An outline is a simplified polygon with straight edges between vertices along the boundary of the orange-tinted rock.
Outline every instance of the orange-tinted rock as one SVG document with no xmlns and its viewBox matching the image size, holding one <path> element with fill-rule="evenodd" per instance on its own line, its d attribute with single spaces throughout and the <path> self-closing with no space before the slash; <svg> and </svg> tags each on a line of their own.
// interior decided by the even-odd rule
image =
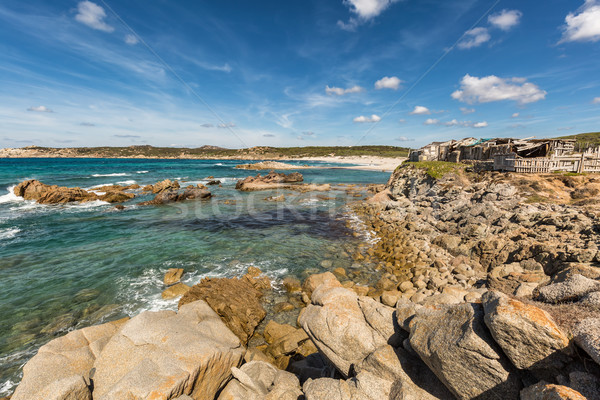
<svg viewBox="0 0 600 400">
<path fill-rule="evenodd" d="M 165 274 L 163 280 L 164 284 L 168 286 L 173 285 L 181 280 L 184 270 L 181 268 L 170 268 Z"/>
</svg>

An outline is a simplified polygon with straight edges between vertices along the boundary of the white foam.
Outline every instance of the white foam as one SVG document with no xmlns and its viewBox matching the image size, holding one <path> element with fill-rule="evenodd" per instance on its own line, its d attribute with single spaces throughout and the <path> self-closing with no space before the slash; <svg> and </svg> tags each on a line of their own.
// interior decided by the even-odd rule
<svg viewBox="0 0 600 400">
<path fill-rule="evenodd" d="M 10 380 L 9 380 L 1 384 L 0 385 L 0 396 L 6 396 L 10 394 L 11 393 L 13 388 L 17 386 L 17 383 Z"/>
<path fill-rule="evenodd" d="M 0 240 L 11 239 L 15 237 L 21 230 L 17 228 L 13 227 L 13 228 L 0 229 Z"/>
<path fill-rule="evenodd" d="M 94 201 L 85 202 L 76 204 L 68 204 L 68 207 L 72 208 L 81 209 L 86 209 L 93 208 L 106 205 L 110 205 L 110 203 L 105 201 L 98 200 L 94 200 Z"/>
<path fill-rule="evenodd" d="M 150 172 L 148 171 L 143 170 L 141 171 L 136 171 L 137 174 L 144 174 Z"/>
<path fill-rule="evenodd" d="M 124 176 L 128 176 L 131 174 L 125 173 L 114 173 L 110 174 L 93 174 L 92 177 L 111 177 Z"/>
<path fill-rule="evenodd" d="M 117 182 L 118 185 L 132 185 L 138 183 L 134 180 L 127 180 L 125 181 Z"/>
<path fill-rule="evenodd" d="M 225 164 L 221 163 L 217 163 L 213 165 L 217 166 L 222 166 Z"/>
<path fill-rule="evenodd" d="M 0 196 L 0 204 L 12 202 L 16 202 L 23 201 L 25 200 L 21 197 L 17 196 L 14 193 L 14 188 L 17 186 L 15 185 L 8 187 L 8 194 L 7 194 Z"/>
</svg>

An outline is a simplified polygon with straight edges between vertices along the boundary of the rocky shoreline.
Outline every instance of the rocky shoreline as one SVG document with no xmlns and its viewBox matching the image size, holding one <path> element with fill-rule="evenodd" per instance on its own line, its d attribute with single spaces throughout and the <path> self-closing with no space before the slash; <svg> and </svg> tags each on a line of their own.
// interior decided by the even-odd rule
<svg viewBox="0 0 600 400">
<path fill-rule="evenodd" d="M 310 275 L 302 282 L 290 276 L 283 281 L 285 299 L 274 304 L 276 314 L 300 309 L 296 325 L 265 321 L 265 307 L 274 292 L 268 279 L 253 267 L 242 278 L 205 279 L 191 288 L 178 286 L 184 270 L 168 271 L 164 286 L 175 297 L 182 295 L 178 312 L 145 312 L 132 318 L 74 331 L 45 345 L 24 368 L 24 377 L 11 400 L 38 398 L 57 399 L 328 399 L 593 399 L 600 399 L 600 218 L 595 197 L 600 191 L 600 178 L 589 176 L 526 176 L 473 172 L 463 166 L 454 167 L 442 176 L 405 164 L 393 173 L 385 189 L 373 188 L 376 193 L 368 202 L 358 203 L 354 209 L 377 239 L 354 254 L 355 261 L 376 264 L 380 279 L 370 287 L 356 280 L 352 269 L 322 265 L 332 271 Z"/>
</svg>

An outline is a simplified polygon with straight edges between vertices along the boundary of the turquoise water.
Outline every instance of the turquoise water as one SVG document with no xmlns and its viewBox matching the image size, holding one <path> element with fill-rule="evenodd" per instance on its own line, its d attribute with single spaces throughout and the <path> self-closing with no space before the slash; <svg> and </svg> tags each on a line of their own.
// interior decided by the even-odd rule
<svg viewBox="0 0 600 400">
<path fill-rule="evenodd" d="M 234 190 L 236 180 L 256 173 L 233 169 L 241 161 L 219 160 L 0 159 L 0 334 L 0 397 L 10 393 L 20 378 L 22 365 L 46 342 L 71 330 L 138 313 L 144 310 L 176 309 L 176 300 L 162 301 L 162 277 L 169 267 L 185 268 L 184 282 L 191 285 L 207 276 L 228 277 L 242 275 L 250 265 L 258 266 L 277 284 L 284 276 L 292 275 L 303 278 L 307 270 L 319 270 L 323 259 L 333 260 L 334 266 L 346 267 L 353 262 L 348 255 L 358 241 L 347 227 L 347 201 L 358 199 L 347 194 L 343 185 L 325 193 L 302 193 L 285 191 L 286 203 L 267 202 L 264 198 L 280 193 L 266 192 L 244 193 Z M 140 196 L 126 204 L 124 212 L 101 202 L 61 206 L 40 205 L 18 198 L 11 193 L 14 185 L 26 179 L 38 179 L 44 183 L 86 188 L 109 184 L 151 184 L 167 178 L 185 181 L 182 185 L 206 183 L 209 176 L 222 181 L 222 187 L 209 186 L 214 198 L 209 201 L 193 201 L 167 206 L 135 206 L 152 196 Z M 389 173 L 325 168 L 301 170 L 306 182 L 339 184 L 344 183 L 386 183 Z M 327 167 L 334 164 L 308 163 Z"/>
</svg>

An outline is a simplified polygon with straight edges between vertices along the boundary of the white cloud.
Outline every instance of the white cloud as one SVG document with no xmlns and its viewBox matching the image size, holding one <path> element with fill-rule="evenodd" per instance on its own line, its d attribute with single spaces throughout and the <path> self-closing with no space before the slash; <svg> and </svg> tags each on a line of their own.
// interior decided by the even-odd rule
<svg viewBox="0 0 600 400">
<path fill-rule="evenodd" d="M 115 28 L 107 24 L 104 20 L 106 17 L 106 13 L 104 9 L 96 4 L 87 0 L 79 2 L 77 9 L 79 13 L 74 17 L 77 21 L 86 25 L 94 29 L 100 30 L 106 32 L 113 32 Z"/>
<path fill-rule="evenodd" d="M 466 32 L 462 39 L 458 44 L 457 47 L 461 49 L 468 49 L 480 46 L 484 43 L 490 41 L 491 37 L 487 29 L 482 27 L 477 27 Z"/>
<path fill-rule="evenodd" d="M 263 134 L 263 137 L 268 137 L 270 138 L 277 137 L 273 134 Z"/>
<path fill-rule="evenodd" d="M 381 119 L 382 118 L 374 114 L 370 117 L 361 116 L 354 118 L 353 122 L 354 121 L 356 123 L 375 123 L 380 121 Z"/>
<path fill-rule="evenodd" d="M 125 37 L 125 43 L 129 44 L 130 45 L 135 45 L 139 43 L 139 42 L 138 38 L 135 35 L 131 34 L 127 34 Z"/>
<path fill-rule="evenodd" d="M 387 77 L 387 76 L 375 82 L 375 87 L 377 90 L 386 89 L 398 90 L 403 82 L 403 81 L 396 77 Z"/>
<path fill-rule="evenodd" d="M 515 10 L 507 10 L 505 9 L 498 13 L 492 15 L 488 17 L 489 23 L 495 27 L 506 31 L 509 30 L 515 26 L 518 25 L 522 16 L 522 12 Z"/>
<path fill-rule="evenodd" d="M 437 119 L 430 119 L 425 120 L 424 125 L 433 125 L 449 127 L 453 127 L 457 126 L 475 128 L 480 128 L 487 127 L 488 123 L 485 121 L 481 122 L 463 121 L 458 121 L 457 119 L 453 119 L 449 121 L 443 122 Z"/>
<path fill-rule="evenodd" d="M 476 103 L 483 103 L 506 100 L 513 100 L 520 104 L 524 104 L 536 102 L 545 98 L 547 92 L 542 90 L 535 84 L 527 82 L 525 78 L 509 78 L 505 79 L 492 75 L 480 78 L 471 76 L 468 74 L 461 79 L 461 89 L 452 93 L 452 98 L 469 104 Z"/>
<path fill-rule="evenodd" d="M 206 123 L 199 125 L 204 128 L 213 128 L 214 126 L 213 124 L 209 123 Z"/>
<path fill-rule="evenodd" d="M 45 106 L 33 106 L 29 108 L 28 107 L 28 111 L 35 112 L 40 112 L 53 113 L 53 110 L 50 109 Z"/>
<path fill-rule="evenodd" d="M 217 125 L 217 127 L 223 129 L 236 127 L 237 126 L 233 123 L 229 122 L 230 123 L 222 123 Z"/>
<path fill-rule="evenodd" d="M 488 123 L 485 121 L 481 122 L 479 122 L 474 124 L 473 127 L 476 128 L 481 128 L 488 127 Z"/>
<path fill-rule="evenodd" d="M 415 106 L 414 110 L 409 114 L 412 115 L 430 115 L 431 113 L 431 112 L 427 107 L 421 106 Z"/>
<path fill-rule="evenodd" d="M 344 4 L 350 7 L 351 12 L 355 13 L 359 18 L 366 20 L 372 19 L 380 14 L 392 4 L 400 0 L 344 0 Z"/>
<path fill-rule="evenodd" d="M 592 41 L 594 42 L 600 40 L 600 2 L 597 0 L 586 0 L 583 6 L 578 10 L 579 14 L 569 13 L 565 19 L 566 24 L 563 28 L 564 32 L 560 43 L 576 41 Z"/>
<path fill-rule="evenodd" d="M 408 142 L 416 140 L 414 139 L 403 136 L 401 136 L 394 140 L 402 142 Z"/>
<path fill-rule="evenodd" d="M 518 118 L 520 115 L 520 113 L 516 112 L 517 113 L 513 113 L 511 117 L 514 118 Z"/>
<path fill-rule="evenodd" d="M 593 99 L 592 103 L 595 104 L 600 104 L 600 97 L 597 97 Z"/>
<path fill-rule="evenodd" d="M 404 119 L 400 119 L 398 122 L 402 124 L 407 122 L 406 121 L 405 119 Z"/>
<path fill-rule="evenodd" d="M 424 125 L 437 125 L 441 122 L 437 119 L 428 118 L 424 123 Z"/>
<path fill-rule="evenodd" d="M 473 108 L 461 107 L 460 109 L 463 115 L 464 115 L 470 114 L 475 112 L 477 111 Z"/>
<path fill-rule="evenodd" d="M 354 86 L 350 88 L 345 89 L 336 87 L 330 87 L 327 85 L 325 90 L 327 94 L 341 96 L 346 94 L 357 93 L 364 91 L 363 87 L 358 86 Z"/>
</svg>

